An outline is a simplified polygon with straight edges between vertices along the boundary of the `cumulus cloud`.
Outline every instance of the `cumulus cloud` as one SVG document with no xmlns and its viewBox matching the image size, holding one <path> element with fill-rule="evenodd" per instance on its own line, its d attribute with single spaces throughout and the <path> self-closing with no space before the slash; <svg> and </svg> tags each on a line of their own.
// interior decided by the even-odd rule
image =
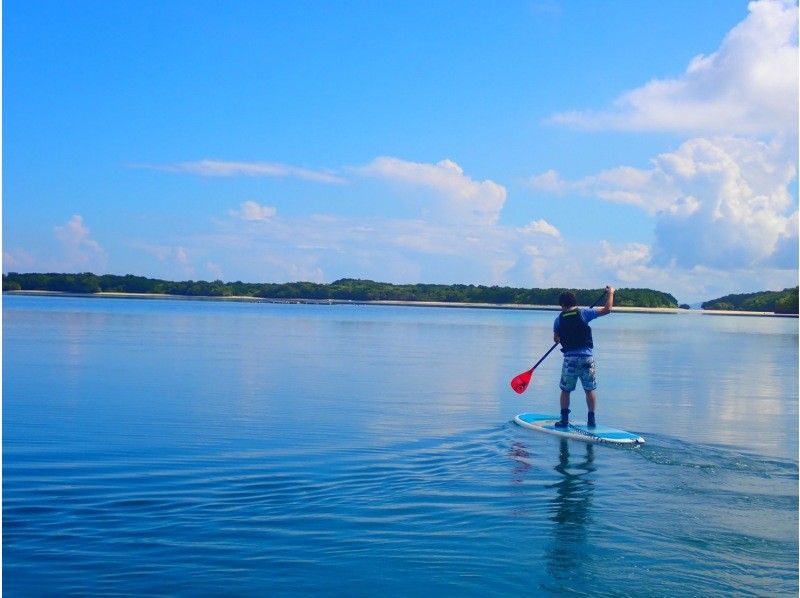
<svg viewBox="0 0 800 598">
<path fill-rule="evenodd" d="M 81 270 L 104 269 L 107 260 L 105 251 L 96 241 L 91 238 L 89 229 L 84 223 L 81 215 L 73 215 L 67 223 L 54 227 L 54 233 L 56 238 L 62 245 L 64 263 L 61 268 L 68 270 Z"/>
<path fill-rule="evenodd" d="M 439 203 L 430 205 L 436 215 L 470 224 L 486 225 L 495 223 L 505 202 L 507 193 L 505 187 L 490 180 L 476 181 L 467 176 L 458 164 L 448 159 L 443 160 L 435 164 L 411 162 L 391 157 L 379 157 L 366 166 L 354 170 L 360 174 L 427 189 L 433 191 Z"/>
<path fill-rule="evenodd" d="M 793 215 L 787 220 L 785 229 L 779 238 L 774 251 L 770 258 L 769 265 L 774 268 L 790 268 L 796 270 L 798 266 L 799 257 L 798 252 L 798 230 L 800 223 L 798 220 L 798 213 L 796 210 Z"/>
<path fill-rule="evenodd" d="M 101 272 L 105 270 L 108 260 L 107 253 L 101 245 L 91 237 L 91 232 L 81 215 L 74 215 L 65 223 L 52 228 L 55 244 L 44 252 L 30 252 L 21 248 L 12 248 L 3 253 L 3 271 L 26 271 Z"/>
<path fill-rule="evenodd" d="M 549 236 L 559 238 L 561 235 L 560 231 L 554 226 L 543 219 L 539 219 L 531 222 L 527 225 L 518 229 L 522 233 L 525 235 L 536 235 L 536 234 Z"/>
<path fill-rule="evenodd" d="M 752 267 L 769 263 L 783 239 L 793 238 L 796 247 L 797 233 L 789 225 L 795 211 L 788 187 L 796 174 L 794 163 L 779 160 L 775 146 L 747 139 L 731 139 L 709 140 L 699 139 L 686 142 L 679 151 L 661 156 L 660 166 L 679 193 L 675 200 L 656 214 L 656 243 L 654 249 L 654 262 L 664 264 L 674 260 L 682 267 L 702 265 L 721 268 Z"/>
<path fill-rule="evenodd" d="M 669 79 L 657 79 L 621 95 L 614 103 L 614 108 L 606 111 L 573 111 L 556 114 L 549 119 L 554 123 L 588 129 L 649 130 L 699 134 L 784 134 L 795 135 L 798 127 L 798 9 L 794 0 L 763 0 L 749 3 L 749 15 L 726 35 L 717 51 L 707 56 L 699 55 L 691 61 L 681 76 Z"/>
<path fill-rule="evenodd" d="M 279 163 L 259 162 L 242 162 L 205 159 L 198 161 L 190 161 L 159 165 L 135 165 L 139 167 L 177 173 L 183 173 L 214 177 L 227 177 L 240 176 L 263 177 L 297 178 L 327 184 L 344 184 L 347 180 L 337 175 L 329 172 L 309 169 Z"/>
<path fill-rule="evenodd" d="M 611 244 L 606 241 L 601 241 L 600 246 L 601 252 L 597 259 L 598 263 L 609 268 L 629 268 L 632 266 L 647 264 L 650 260 L 651 254 L 650 249 L 647 245 L 636 243 L 628 243 L 618 249 L 614 248 Z"/>
<path fill-rule="evenodd" d="M 655 216 L 656 240 L 653 253 L 654 262 L 660 264 L 675 263 L 683 267 L 705 266 L 729 268 L 754 266 L 773 262 L 778 252 L 792 254 L 783 245 L 797 246 L 797 219 L 788 185 L 796 178 L 796 168 L 783 145 L 777 142 L 766 143 L 751 139 L 728 137 L 713 139 L 692 139 L 684 143 L 675 151 L 662 154 L 651 161 L 653 167 L 644 170 L 626 167 L 606 171 L 575 181 L 565 181 L 554 170 L 531 179 L 531 185 L 535 187 L 594 196 L 609 201 L 632 204 Z M 785 268 L 791 265 L 784 260 Z"/>
<path fill-rule="evenodd" d="M 654 280 L 653 268 L 649 266 L 652 256 L 651 248 L 645 244 L 635 243 L 627 243 L 617 247 L 606 241 L 601 241 L 597 252 L 595 254 L 597 267 L 608 272 L 608 276 L 625 284 L 635 284 L 644 279 Z"/>
<path fill-rule="evenodd" d="M 74 214 L 66 224 L 54 227 L 54 231 L 56 238 L 68 245 L 77 246 L 88 246 L 95 250 L 99 248 L 96 242 L 89 238 L 90 230 L 84 225 L 82 216 Z"/>
</svg>

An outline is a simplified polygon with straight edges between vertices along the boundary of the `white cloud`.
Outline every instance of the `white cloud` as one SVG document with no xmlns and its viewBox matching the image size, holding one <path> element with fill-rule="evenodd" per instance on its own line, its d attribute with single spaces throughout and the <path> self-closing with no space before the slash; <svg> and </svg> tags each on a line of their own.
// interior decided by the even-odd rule
<svg viewBox="0 0 800 598">
<path fill-rule="evenodd" d="M 598 270 L 606 272 L 609 279 L 618 281 L 618 284 L 632 285 L 634 286 L 644 280 L 652 281 L 659 278 L 658 274 L 655 269 L 650 266 L 652 255 L 651 248 L 645 244 L 635 243 L 628 243 L 616 248 L 606 241 L 600 241 L 599 250 L 593 253 Z M 663 288 L 669 289 L 669 285 Z"/>
<path fill-rule="evenodd" d="M 779 241 L 786 236 L 787 226 L 795 210 L 788 188 L 796 173 L 794 165 L 776 154 L 777 147 L 750 140 L 729 138 L 716 140 L 692 140 L 685 143 L 678 152 L 663 155 L 661 161 L 662 169 L 680 193 L 674 202 L 656 215 L 656 243 L 654 249 L 655 262 L 664 264 L 674 260 L 683 267 L 702 265 L 721 268 L 753 267 L 766 264 L 776 251 Z"/>
<path fill-rule="evenodd" d="M 531 222 L 527 225 L 518 229 L 523 234 L 528 235 L 539 234 L 559 238 L 561 235 L 560 231 L 554 226 L 543 219 L 539 219 Z"/>
<path fill-rule="evenodd" d="M 693 59 L 679 78 L 654 80 L 639 88 L 626 92 L 617 99 L 613 110 L 596 112 L 574 111 L 557 114 L 549 119 L 554 123 L 595 130 L 606 129 L 667 131 L 690 133 L 768 135 L 785 134 L 795 137 L 798 126 L 798 8 L 793 0 L 762 0 L 749 3 L 749 15 L 726 35 L 717 51 L 707 56 L 700 55 Z"/>
<path fill-rule="evenodd" d="M 159 165 L 133 165 L 138 167 L 177 173 L 183 173 L 214 177 L 226 177 L 241 176 L 264 177 L 297 178 L 327 184 L 344 184 L 347 180 L 330 172 L 314 170 L 279 163 L 257 162 L 242 162 L 205 159 L 198 161 L 193 161 Z"/>
<path fill-rule="evenodd" d="M 775 142 L 769 144 L 751 139 L 729 137 L 713 139 L 692 139 L 684 143 L 675 151 L 662 154 L 651 161 L 652 167 L 646 170 L 624 167 L 602 172 L 574 182 L 565 181 L 552 171 L 531 180 L 532 184 L 557 180 L 559 191 L 592 195 L 604 200 L 632 204 L 655 216 L 656 238 L 653 254 L 654 262 L 664 265 L 674 261 L 680 266 L 689 268 L 699 265 L 723 268 L 749 267 L 771 263 L 782 242 L 797 244 L 795 212 L 789 186 L 796 176 L 795 166 L 783 145 Z M 791 263 L 784 261 L 785 267 L 791 267 Z"/>
<path fill-rule="evenodd" d="M 82 215 L 73 215 L 66 223 L 53 227 L 53 234 L 56 244 L 48 249 L 44 255 L 16 248 L 5 251 L 3 255 L 3 271 L 54 272 L 88 272 L 101 273 L 106 270 L 108 259 L 106 251 L 91 236 L 91 230 L 85 225 Z"/>
<path fill-rule="evenodd" d="M 66 244 L 75 246 L 86 245 L 90 245 L 97 249 L 97 244 L 89 238 L 90 231 L 83 223 L 83 218 L 79 215 L 73 215 L 68 222 L 63 225 L 54 227 L 55 237 Z"/>
<path fill-rule="evenodd" d="M 652 169 L 646 170 L 624 167 L 611 169 L 574 181 L 565 180 L 555 170 L 549 170 L 543 174 L 530 177 L 527 184 L 534 190 L 557 194 L 573 194 L 593 196 L 615 203 L 634 205 L 652 213 L 671 205 L 679 194 L 679 190 L 675 190 L 657 164 Z"/>
<path fill-rule="evenodd" d="M 490 225 L 496 223 L 506 199 L 506 188 L 490 180 L 476 181 L 465 175 L 463 169 L 453 161 L 446 159 L 435 164 L 411 162 L 391 157 L 379 157 L 366 166 L 354 170 L 360 174 L 384 179 L 431 190 L 435 193 L 438 203 L 431 206 L 434 216 L 472 224 Z"/>
<path fill-rule="evenodd" d="M 600 246 L 602 251 L 597 259 L 598 263 L 604 266 L 617 269 L 648 264 L 650 260 L 651 254 L 650 249 L 647 245 L 636 243 L 627 243 L 620 249 L 613 248 L 611 244 L 606 241 L 601 241 Z"/>
<path fill-rule="evenodd" d="M 253 201 L 246 201 L 241 206 L 239 210 L 233 213 L 242 219 L 248 221 L 265 221 L 274 217 L 277 211 L 275 207 L 263 206 Z"/>
<path fill-rule="evenodd" d="M 54 233 L 56 238 L 61 244 L 63 252 L 61 256 L 63 262 L 59 268 L 66 271 L 77 271 L 104 270 L 107 260 L 106 253 L 100 245 L 90 237 L 90 230 L 84 223 L 81 215 L 73 215 L 67 223 L 54 227 Z"/>
</svg>

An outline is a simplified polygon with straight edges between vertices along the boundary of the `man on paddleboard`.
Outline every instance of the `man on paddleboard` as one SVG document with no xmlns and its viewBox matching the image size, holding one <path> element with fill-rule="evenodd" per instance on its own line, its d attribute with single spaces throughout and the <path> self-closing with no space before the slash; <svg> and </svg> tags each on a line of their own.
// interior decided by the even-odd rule
<svg viewBox="0 0 800 598">
<path fill-rule="evenodd" d="M 598 317 L 606 315 L 612 311 L 613 307 L 615 289 L 607 285 L 605 306 L 598 308 L 579 308 L 574 293 L 567 291 L 561 294 L 558 300 L 562 310 L 554 323 L 554 342 L 561 343 L 564 356 L 560 385 L 561 392 L 560 397 L 561 420 L 554 425 L 558 428 L 567 428 L 569 424 L 570 393 L 575 389 L 579 378 L 585 392 L 588 411 L 587 425 L 595 428 L 596 384 L 592 334 L 589 322 Z"/>
</svg>

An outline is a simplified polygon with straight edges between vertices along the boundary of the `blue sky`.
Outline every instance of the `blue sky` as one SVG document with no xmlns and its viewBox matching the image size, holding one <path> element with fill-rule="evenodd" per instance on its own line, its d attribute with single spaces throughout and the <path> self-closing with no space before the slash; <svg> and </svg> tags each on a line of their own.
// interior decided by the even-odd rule
<svg viewBox="0 0 800 598">
<path fill-rule="evenodd" d="M 692 1 L 324 2 L 121 2 L 9 0 L 3 6 L 3 271 L 92 271 L 176 279 L 330 282 L 345 276 L 386 281 L 584 287 L 651 287 L 691 302 L 727 294 L 797 285 L 797 121 L 798 91 L 797 7 L 795 2 Z"/>
</svg>

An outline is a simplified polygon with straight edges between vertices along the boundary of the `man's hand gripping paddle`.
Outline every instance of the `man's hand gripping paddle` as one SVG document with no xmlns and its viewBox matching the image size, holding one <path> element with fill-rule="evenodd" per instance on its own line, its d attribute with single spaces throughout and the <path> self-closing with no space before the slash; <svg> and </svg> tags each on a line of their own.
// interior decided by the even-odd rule
<svg viewBox="0 0 800 598">
<path fill-rule="evenodd" d="M 513 390 L 518 394 L 524 393 L 531 381 L 534 371 L 544 360 L 558 345 L 559 343 L 555 342 L 550 348 L 533 367 L 513 378 L 510 384 Z M 590 307 L 591 308 L 597 305 L 605 296 L 607 291 L 604 291 L 602 295 L 595 300 Z"/>
</svg>

